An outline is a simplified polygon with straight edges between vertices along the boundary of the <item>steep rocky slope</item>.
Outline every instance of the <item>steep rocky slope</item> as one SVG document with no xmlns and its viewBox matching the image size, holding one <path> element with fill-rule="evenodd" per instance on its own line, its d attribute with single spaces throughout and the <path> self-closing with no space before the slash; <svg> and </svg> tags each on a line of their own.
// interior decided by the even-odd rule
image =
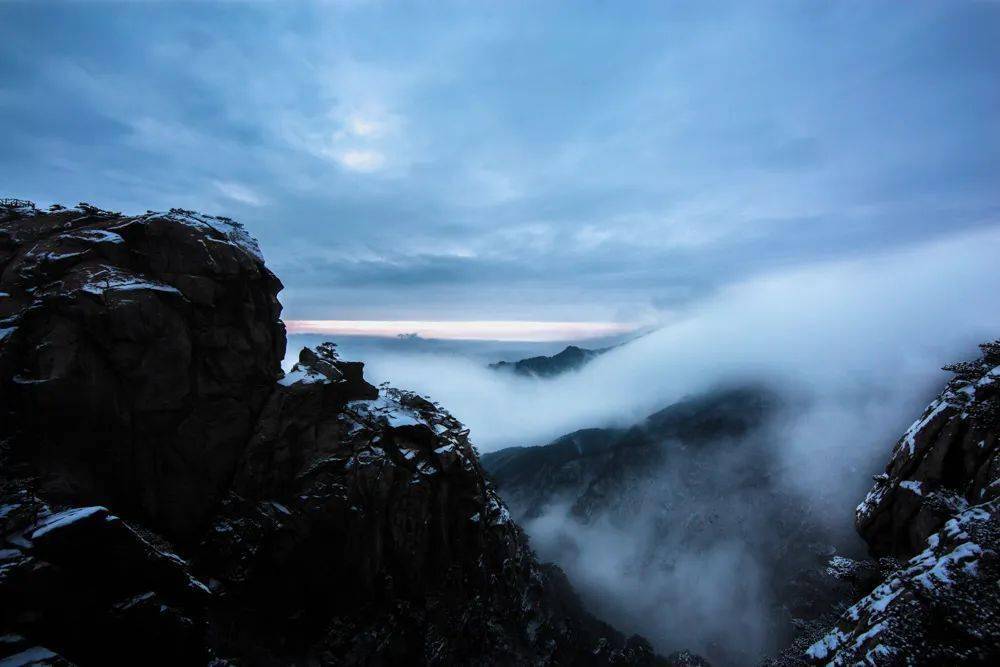
<svg viewBox="0 0 1000 667">
<path fill-rule="evenodd" d="M 982 345 L 982 358 L 946 367 L 957 375 L 896 444 L 885 472 L 875 478 L 874 486 L 857 509 L 856 524 L 874 556 L 890 556 L 907 560 L 888 573 L 883 582 L 844 612 L 831 630 L 823 633 L 804 653 L 810 663 L 840 665 L 866 664 L 881 665 L 920 664 L 924 665 L 997 664 L 1000 658 L 1000 474 L 1000 341 Z"/>
<path fill-rule="evenodd" d="M 265 267 L 256 244 L 236 222 L 180 210 L 128 217 L 87 206 L 41 212 L 28 203 L 7 201 L 0 211 L 0 514 L 0 657 L 14 664 L 302 664 L 651 664 L 659 661 L 642 638 L 626 639 L 584 612 L 561 572 L 539 563 L 482 470 L 465 428 L 442 408 L 419 395 L 366 383 L 361 363 L 342 362 L 331 344 L 304 351 L 288 376 L 280 371 L 285 338 L 276 296 L 281 284 Z"/>
</svg>

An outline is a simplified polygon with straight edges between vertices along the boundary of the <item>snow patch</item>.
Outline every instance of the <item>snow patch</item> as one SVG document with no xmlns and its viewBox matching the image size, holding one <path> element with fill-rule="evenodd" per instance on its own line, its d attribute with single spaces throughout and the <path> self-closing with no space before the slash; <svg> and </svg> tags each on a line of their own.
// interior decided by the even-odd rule
<svg viewBox="0 0 1000 667">
<path fill-rule="evenodd" d="M 70 525 L 92 516 L 100 514 L 108 514 L 108 509 L 102 506 L 85 507 L 75 508 L 54 514 L 46 518 L 32 533 L 30 539 L 34 541 L 53 531 Z"/>
<path fill-rule="evenodd" d="M 86 292 L 100 297 L 109 291 L 122 291 L 149 290 L 173 294 L 180 296 L 180 291 L 170 285 L 154 280 L 127 274 L 114 269 L 107 268 L 95 273 L 81 289 Z"/>
<path fill-rule="evenodd" d="M 297 365 L 282 378 L 277 383 L 283 386 L 290 386 L 294 384 L 329 384 L 330 380 L 321 374 L 312 370 L 303 368 Z"/>
</svg>

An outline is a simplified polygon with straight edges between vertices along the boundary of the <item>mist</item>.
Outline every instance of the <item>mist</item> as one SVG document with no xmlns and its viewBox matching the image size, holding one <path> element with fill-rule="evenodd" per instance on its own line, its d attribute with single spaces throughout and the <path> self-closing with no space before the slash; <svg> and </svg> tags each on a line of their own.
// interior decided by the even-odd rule
<svg viewBox="0 0 1000 667">
<path fill-rule="evenodd" d="M 484 362 L 514 355 L 552 353 L 561 346 L 500 345 L 413 351 L 393 345 L 359 347 L 347 338 L 337 340 L 345 357 L 363 353 L 368 377 L 430 395 L 467 424 L 481 452 L 509 446 L 542 444 L 575 428 L 630 423 L 686 395 L 741 378 L 765 378 L 788 393 L 815 398 L 821 411 L 843 404 L 854 415 L 860 402 L 902 420 L 921 405 L 927 393 L 947 379 L 939 366 L 975 354 L 977 342 L 996 336 L 1000 319 L 997 259 L 1000 231 L 989 231 L 897 252 L 797 268 L 735 284 L 687 311 L 665 313 L 663 327 L 598 357 L 578 372 L 544 380 L 491 371 Z M 291 337 L 288 355 L 297 355 L 296 337 Z"/>
<path fill-rule="evenodd" d="M 484 349 L 410 352 L 373 347 L 365 360 L 368 378 L 415 390 L 438 401 L 467 425 L 481 452 L 516 445 L 540 445 L 579 428 L 630 424 L 678 400 L 723 385 L 763 382 L 782 398 L 782 408 L 765 432 L 738 446 L 713 448 L 706 458 L 690 463 L 706 474 L 707 484 L 690 489 L 676 468 L 658 470 L 649 486 L 633 490 L 632 513 L 603 515 L 584 523 L 570 516 L 564 503 L 556 502 L 524 526 L 541 557 L 561 564 L 591 610 L 626 632 L 644 634 L 661 653 L 687 647 L 723 664 L 745 664 L 778 649 L 789 620 L 775 593 L 783 568 L 807 564 L 787 562 L 790 538 L 812 540 L 802 559 L 835 554 L 863 555 L 853 529 L 853 510 L 886 460 L 895 441 L 949 378 L 940 366 L 976 355 L 975 344 L 998 336 L 1000 317 L 996 260 L 1000 231 L 988 231 L 883 254 L 790 268 L 732 285 L 684 312 L 664 313 L 662 327 L 601 356 L 579 371 L 544 380 L 491 371 L 484 364 Z M 747 470 L 763 470 L 770 476 L 765 490 L 746 488 Z M 777 517 L 806 516 L 808 527 L 782 525 Z"/>
</svg>

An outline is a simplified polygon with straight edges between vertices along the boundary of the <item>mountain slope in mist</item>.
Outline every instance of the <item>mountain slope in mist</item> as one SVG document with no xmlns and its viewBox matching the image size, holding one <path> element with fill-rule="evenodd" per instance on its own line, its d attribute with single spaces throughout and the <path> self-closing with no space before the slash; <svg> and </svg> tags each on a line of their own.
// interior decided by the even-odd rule
<svg viewBox="0 0 1000 667">
<path fill-rule="evenodd" d="M 796 625 L 809 620 L 841 594 L 844 585 L 825 576 L 824 567 L 829 554 L 858 547 L 855 540 L 837 545 L 809 504 L 782 484 L 781 455 L 772 447 L 782 411 L 795 408 L 777 392 L 761 384 L 716 389 L 666 407 L 631 428 L 581 429 L 542 447 L 506 449 L 484 455 L 482 461 L 517 518 L 521 518 L 539 553 L 564 567 L 588 604 L 624 627 L 645 632 L 661 651 L 687 645 L 719 664 L 746 664 L 782 647 L 796 636 Z"/>
<path fill-rule="evenodd" d="M 625 476 L 647 475 L 668 456 L 683 458 L 689 447 L 706 448 L 724 438 L 732 440 L 763 427 L 768 417 L 777 407 L 778 397 L 765 387 L 740 387 L 724 389 L 685 399 L 651 415 L 631 428 L 596 428 L 582 429 L 561 437 L 546 446 L 508 448 L 484 454 L 480 460 L 504 493 L 516 516 L 536 518 L 554 501 L 574 496 L 573 513 L 581 518 L 589 515 L 603 504 L 599 499 L 622 496 Z"/>
<path fill-rule="evenodd" d="M 582 429 L 537 448 L 511 448 L 484 455 L 483 462 L 541 554 L 562 564 L 590 606 L 625 629 L 644 632 L 660 651 L 685 643 L 720 665 L 799 665 L 994 664 L 1000 656 L 1000 599 L 993 584 L 1000 569 L 1000 513 L 997 508 L 1000 480 L 1000 342 L 983 345 L 982 359 L 947 367 L 958 374 L 898 441 L 888 464 L 856 511 L 857 530 L 867 543 L 868 558 L 859 540 L 828 520 L 821 487 L 812 499 L 787 483 L 789 458 L 780 451 L 792 413 L 810 410 L 808 404 L 761 386 L 713 390 L 667 407 L 632 427 Z"/>
</svg>

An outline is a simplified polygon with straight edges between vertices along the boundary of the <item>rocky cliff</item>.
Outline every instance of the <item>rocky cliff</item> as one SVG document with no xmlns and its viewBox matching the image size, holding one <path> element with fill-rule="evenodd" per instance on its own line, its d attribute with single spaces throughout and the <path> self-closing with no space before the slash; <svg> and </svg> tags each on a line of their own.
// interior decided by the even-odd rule
<svg viewBox="0 0 1000 667">
<path fill-rule="evenodd" d="M 810 664 L 928 665 L 995 664 L 1000 660 L 1000 477 L 1000 340 L 982 345 L 982 358 L 945 367 L 957 375 L 895 445 L 885 472 L 875 477 L 873 487 L 856 511 L 856 526 L 874 555 L 891 564 L 883 581 L 849 608 L 805 650 L 804 659 Z"/>
<path fill-rule="evenodd" d="M 180 210 L 129 217 L 88 206 L 40 212 L 27 202 L 6 201 L 0 212 L 0 582 L 0 657 L 14 664 L 399 664 L 651 664 L 658 661 L 644 639 L 624 637 L 584 612 L 561 572 L 536 560 L 520 530 L 484 475 L 466 429 L 442 407 L 410 392 L 367 384 L 361 364 L 340 360 L 332 344 L 305 351 L 287 376 L 279 370 L 285 342 L 277 294 L 282 285 L 265 266 L 256 243 L 236 222 Z"/>
</svg>

